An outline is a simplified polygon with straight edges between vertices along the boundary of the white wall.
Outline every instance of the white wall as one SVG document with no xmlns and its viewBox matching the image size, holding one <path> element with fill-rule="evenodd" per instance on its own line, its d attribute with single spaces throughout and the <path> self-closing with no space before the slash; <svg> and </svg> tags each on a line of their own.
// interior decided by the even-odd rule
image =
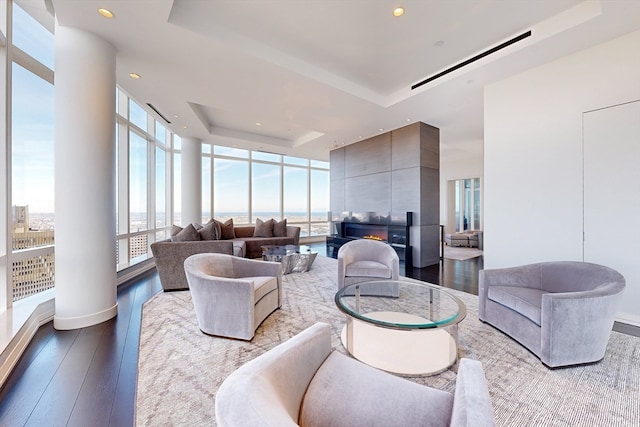
<svg viewBox="0 0 640 427">
<path fill-rule="evenodd" d="M 640 99 L 640 30 L 627 35 L 552 62 L 485 87 L 484 204 L 484 264 L 487 269 L 550 260 L 583 260 L 583 173 L 582 158 L 583 136 L 582 121 L 584 112 Z M 624 238 L 616 250 L 625 251 Z M 603 166 L 615 173 L 615 166 Z"/>
</svg>

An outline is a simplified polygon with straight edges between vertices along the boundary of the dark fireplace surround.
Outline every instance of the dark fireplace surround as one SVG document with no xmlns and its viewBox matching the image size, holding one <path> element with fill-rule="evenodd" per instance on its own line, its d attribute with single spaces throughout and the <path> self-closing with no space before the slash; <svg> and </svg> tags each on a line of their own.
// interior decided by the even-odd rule
<svg viewBox="0 0 640 427">
<path fill-rule="evenodd" d="M 343 212 L 339 213 L 329 212 L 332 233 L 327 239 L 327 253 L 336 259 L 338 250 L 346 242 L 357 239 L 369 239 L 381 241 L 393 247 L 397 252 L 401 262 L 407 267 L 412 268 L 412 249 L 410 243 L 410 228 L 412 224 L 412 212 L 388 212 L 384 213 L 374 212 Z"/>
</svg>

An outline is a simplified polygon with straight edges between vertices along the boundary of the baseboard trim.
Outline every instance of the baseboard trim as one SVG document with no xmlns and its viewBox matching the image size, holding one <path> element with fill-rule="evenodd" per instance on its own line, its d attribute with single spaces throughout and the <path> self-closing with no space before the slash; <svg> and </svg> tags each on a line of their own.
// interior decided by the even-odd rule
<svg viewBox="0 0 640 427">
<path fill-rule="evenodd" d="M 53 319 L 55 310 L 55 305 L 53 296 L 50 298 L 41 302 L 25 317 L 20 314 L 15 313 L 16 308 L 10 308 L 2 315 L 12 318 L 14 322 L 20 322 L 20 316 L 24 319 L 21 326 L 14 324 L 18 329 L 8 342 L 0 354 L 0 387 L 2 387 L 21 357 L 34 336 L 40 327 Z M 25 310 L 21 308 L 17 310 Z"/>
</svg>

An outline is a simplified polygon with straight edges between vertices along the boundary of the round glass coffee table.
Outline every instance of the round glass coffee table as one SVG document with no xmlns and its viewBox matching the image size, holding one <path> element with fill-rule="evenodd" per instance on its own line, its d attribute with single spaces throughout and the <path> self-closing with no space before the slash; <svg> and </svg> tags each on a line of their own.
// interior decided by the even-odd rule
<svg viewBox="0 0 640 427">
<path fill-rule="evenodd" d="M 345 286 L 336 293 L 335 298 L 336 305 L 348 318 L 341 335 L 343 345 L 352 356 L 367 364 L 386 371 L 407 375 L 428 375 L 440 373 L 456 363 L 458 359 L 458 325 L 466 316 L 466 307 L 460 299 L 445 291 L 441 287 L 425 283 L 386 280 L 365 282 Z M 385 286 L 392 287 L 397 286 L 399 290 L 399 297 L 375 296 L 375 290 Z"/>
</svg>

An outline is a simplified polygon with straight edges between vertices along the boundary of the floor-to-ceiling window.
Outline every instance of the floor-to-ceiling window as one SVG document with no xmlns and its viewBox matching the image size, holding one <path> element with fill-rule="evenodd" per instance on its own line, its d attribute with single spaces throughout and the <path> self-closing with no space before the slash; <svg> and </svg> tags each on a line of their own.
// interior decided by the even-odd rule
<svg viewBox="0 0 640 427">
<path fill-rule="evenodd" d="M 222 221 L 233 218 L 234 224 L 254 224 L 257 218 L 264 219 L 274 218 L 278 220 L 286 218 L 288 224 L 293 224 L 301 227 L 301 237 L 322 236 L 329 234 L 329 225 L 327 221 L 327 213 L 329 209 L 329 163 L 325 162 L 270 153 L 214 145 L 213 147 L 205 143 L 202 150 L 203 161 L 202 172 L 203 209 L 202 216 L 203 223 L 212 217 Z"/>
<path fill-rule="evenodd" d="M 172 224 L 172 148 L 170 143 L 174 136 L 162 123 L 150 115 L 143 107 L 121 90 L 117 88 L 117 166 L 116 170 L 117 180 L 117 206 L 118 214 L 116 242 L 117 256 L 117 269 L 120 270 L 150 258 L 150 244 L 167 236 L 168 227 Z"/>
<path fill-rule="evenodd" d="M 7 298 L 7 304 L 38 293 L 54 286 L 54 96 L 53 80 L 54 54 L 53 17 L 44 9 L 30 8 L 35 17 L 20 7 L 20 2 L 6 2 L 7 15 L 12 31 L 7 34 L 6 58 L 10 65 L 7 77 L 7 96 L 10 100 L 8 115 L 10 154 L 6 170 L 11 172 L 6 178 L 11 183 L 6 205 L 10 206 L 10 223 L 11 251 Z"/>
<path fill-rule="evenodd" d="M 455 181 L 455 197 L 454 206 L 455 212 L 456 232 L 468 230 L 478 230 L 482 228 L 481 223 L 481 211 L 480 178 L 473 178 L 471 179 L 461 179 Z"/>
</svg>

